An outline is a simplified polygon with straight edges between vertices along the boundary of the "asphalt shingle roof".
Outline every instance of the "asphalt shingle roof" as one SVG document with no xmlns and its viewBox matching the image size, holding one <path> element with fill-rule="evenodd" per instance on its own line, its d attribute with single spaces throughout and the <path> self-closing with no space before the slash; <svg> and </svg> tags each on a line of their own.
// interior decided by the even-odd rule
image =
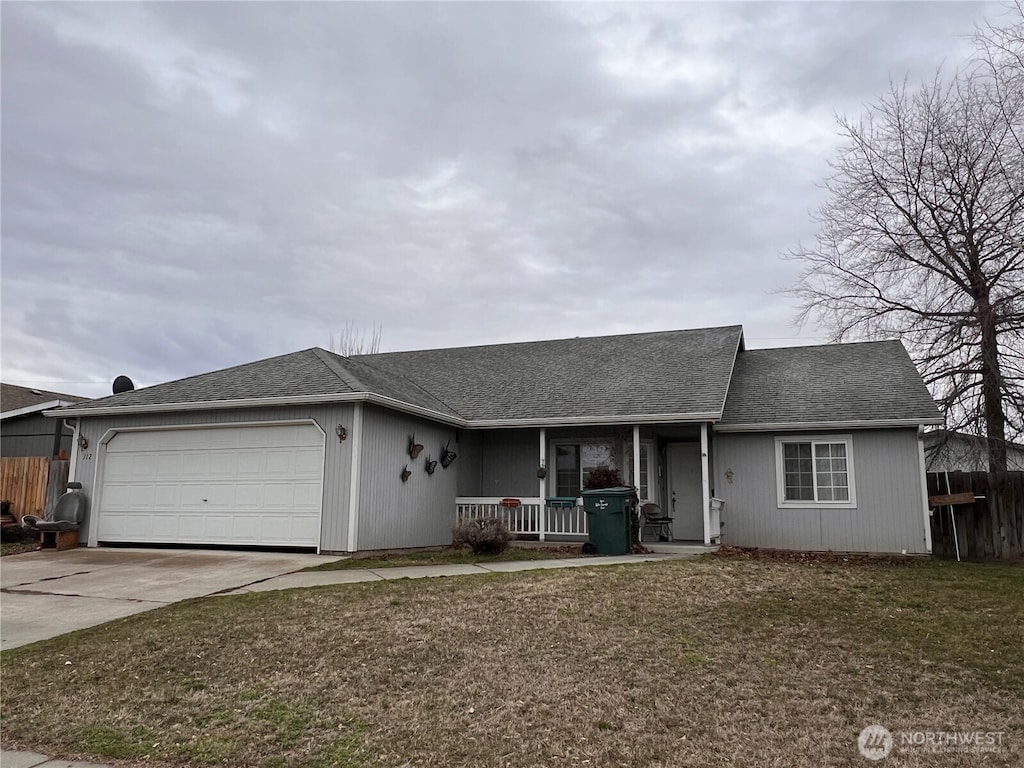
<svg viewBox="0 0 1024 768">
<path fill-rule="evenodd" d="M 633 417 L 720 418 L 722 425 L 937 419 L 938 411 L 906 351 L 898 341 L 741 351 L 742 327 L 727 327 L 365 355 L 348 358 L 315 348 L 250 363 L 80 404 L 77 408 L 202 403 L 235 400 L 370 393 L 472 423 L 570 419 L 584 421 Z"/>
<path fill-rule="evenodd" d="M 81 396 L 42 390 L 22 387 L 10 384 L 0 383 L 0 411 L 6 412 L 43 404 L 57 400 L 76 403 L 89 399 Z"/>
<path fill-rule="evenodd" d="M 910 357 L 899 341 L 869 342 L 743 351 L 738 355 L 721 425 L 746 425 L 827 422 L 877 421 L 916 419 L 926 421 L 940 418 L 939 412 Z"/>
<path fill-rule="evenodd" d="M 327 365 L 319 353 L 324 350 L 310 349 L 283 355 L 110 396 L 84 404 L 80 408 L 102 408 L 115 406 L 151 405 L 311 395 L 327 395 L 360 391 L 355 386 L 342 380 L 336 371 Z"/>
<path fill-rule="evenodd" d="M 739 326 L 507 344 L 365 355 L 351 359 L 414 382 L 470 421 L 526 419 L 595 418 L 636 415 L 720 413 L 743 328 Z"/>
</svg>

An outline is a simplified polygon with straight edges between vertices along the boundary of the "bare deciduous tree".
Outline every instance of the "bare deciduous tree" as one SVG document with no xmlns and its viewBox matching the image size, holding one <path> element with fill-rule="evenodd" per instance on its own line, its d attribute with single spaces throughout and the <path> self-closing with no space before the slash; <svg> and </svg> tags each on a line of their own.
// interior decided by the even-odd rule
<svg viewBox="0 0 1024 768">
<path fill-rule="evenodd" d="M 353 355 L 372 354 L 379 352 L 381 342 L 382 328 L 378 325 L 374 325 L 369 333 L 364 329 L 357 327 L 354 323 L 348 322 L 336 338 L 333 331 L 330 335 L 329 349 L 333 353 L 348 357 Z"/>
<path fill-rule="evenodd" d="M 1006 469 L 1006 437 L 1021 435 L 1024 400 L 1024 84 L 1024 41 L 1021 4 L 1012 7 L 1013 22 L 1005 27 L 988 26 L 978 32 L 977 58 L 945 84 L 940 77 L 918 88 L 896 83 L 858 121 L 838 120 L 845 143 L 825 185 L 831 196 L 815 215 L 820 228 L 814 247 L 796 249 L 788 255 L 806 265 L 794 292 L 801 300 L 800 323 L 814 316 L 840 340 L 855 338 L 900 338 L 906 344 L 946 416 L 947 428 L 986 436 L 991 470 Z"/>
</svg>

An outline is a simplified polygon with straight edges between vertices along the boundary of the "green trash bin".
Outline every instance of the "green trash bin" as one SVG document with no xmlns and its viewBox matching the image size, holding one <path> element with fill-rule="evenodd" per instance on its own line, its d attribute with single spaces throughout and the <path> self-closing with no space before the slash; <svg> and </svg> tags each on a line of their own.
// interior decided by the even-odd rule
<svg viewBox="0 0 1024 768">
<path fill-rule="evenodd" d="M 586 490 L 581 493 L 587 518 L 590 543 L 595 547 L 599 555 L 626 555 L 630 549 L 630 516 L 635 489 L 626 487 L 611 488 Z"/>
</svg>

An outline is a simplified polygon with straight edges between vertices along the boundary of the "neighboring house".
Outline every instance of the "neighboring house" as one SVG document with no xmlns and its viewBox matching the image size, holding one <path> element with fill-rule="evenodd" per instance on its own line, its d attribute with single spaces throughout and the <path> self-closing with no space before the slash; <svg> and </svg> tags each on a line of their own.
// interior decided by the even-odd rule
<svg viewBox="0 0 1024 768">
<path fill-rule="evenodd" d="M 81 402 L 88 399 L 79 396 L 33 389 L 7 384 L 0 384 L 0 457 L 30 457 L 40 456 L 54 458 L 70 455 L 73 430 L 64 425 L 61 419 L 45 418 L 44 411 Z"/>
<path fill-rule="evenodd" d="M 962 472 L 989 472 L 989 467 L 987 438 L 954 431 L 932 430 L 923 434 L 927 472 L 964 471 Z M 1007 469 L 1011 471 L 1024 471 L 1024 445 L 1007 442 Z"/>
<path fill-rule="evenodd" d="M 505 510 L 521 532 L 581 534 L 584 516 L 572 504 L 591 469 L 613 466 L 673 518 L 676 539 L 710 542 L 720 536 L 710 500 L 721 498 L 725 541 L 731 544 L 795 549 L 923 553 L 931 550 L 919 429 L 942 420 L 903 345 L 896 341 L 745 351 L 741 326 L 344 357 L 316 348 L 120 394 L 53 413 L 78 421 L 72 474 L 91 498 L 87 541 L 308 547 L 329 553 L 448 544 L 456 514 Z"/>
</svg>

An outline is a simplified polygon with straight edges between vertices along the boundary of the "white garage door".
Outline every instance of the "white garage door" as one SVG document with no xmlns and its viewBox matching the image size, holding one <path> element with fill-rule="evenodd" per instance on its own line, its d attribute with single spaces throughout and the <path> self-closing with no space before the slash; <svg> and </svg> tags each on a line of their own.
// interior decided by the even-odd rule
<svg viewBox="0 0 1024 768">
<path fill-rule="evenodd" d="M 319 541 L 324 453 L 323 433 L 313 424 L 282 425 L 119 432 L 107 443 L 100 495 L 98 541 L 105 542 L 258 545 L 271 546 L 317 546 Z"/>
</svg>

